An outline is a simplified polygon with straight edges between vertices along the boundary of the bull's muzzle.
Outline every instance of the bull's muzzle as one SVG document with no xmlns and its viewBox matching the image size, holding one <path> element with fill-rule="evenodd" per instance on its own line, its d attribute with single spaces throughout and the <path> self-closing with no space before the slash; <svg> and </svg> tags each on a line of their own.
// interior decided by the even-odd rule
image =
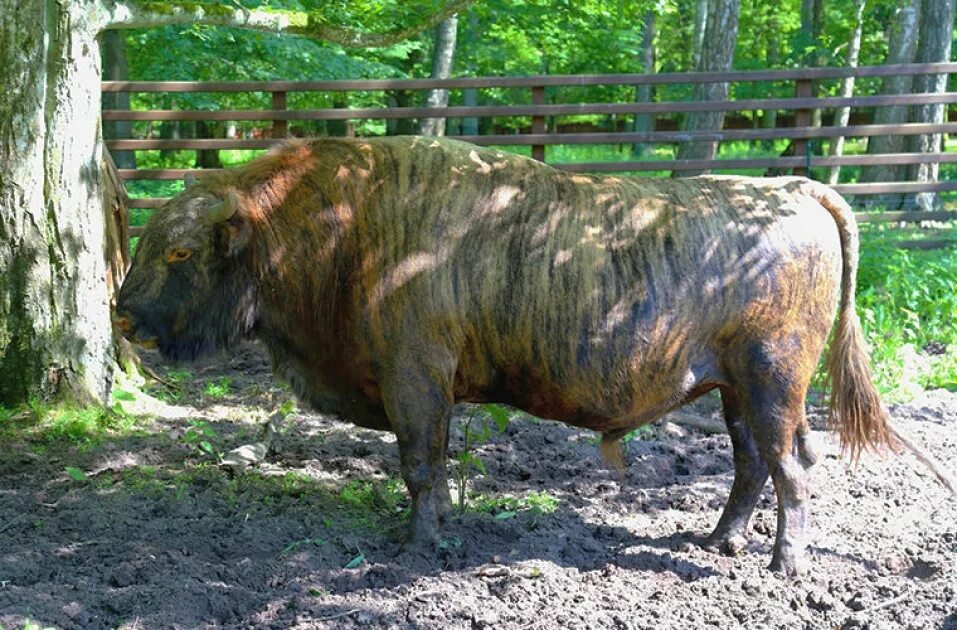
<svg viewBox="0 0 957 630">
<path fill-rule="evenodd" d="M 156 336 L 141 324 L 137 325 L 131 316 L 124 314 L 114 313 L 112 319 L 115 328 L 128 340 L 146 349 L 154 349 L 158 346 Z"/>
</svg>

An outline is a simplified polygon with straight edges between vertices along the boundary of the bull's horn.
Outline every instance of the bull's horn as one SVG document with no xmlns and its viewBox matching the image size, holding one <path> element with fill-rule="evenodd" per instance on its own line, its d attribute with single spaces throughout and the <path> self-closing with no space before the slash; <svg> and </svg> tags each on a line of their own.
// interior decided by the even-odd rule
<svg viewBox="0 0 957 630">
<path fill-rule="evenodd" d="M 238 206 L 238 198 L 235 191 L 230 190 L 227 194 L 222 202 L 211 207 L 207 216 L 208 221 L 213 224 L 222 222 L 231 218 L 235 213 Z"/>
</svg>

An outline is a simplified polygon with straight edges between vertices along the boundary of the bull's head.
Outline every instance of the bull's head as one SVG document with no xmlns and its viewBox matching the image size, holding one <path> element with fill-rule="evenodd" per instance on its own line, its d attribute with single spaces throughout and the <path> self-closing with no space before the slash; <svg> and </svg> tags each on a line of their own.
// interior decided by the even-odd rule
<svg viewBox="0 0 957 630">
<path fill-rule="evenodd" d="M 242 256 L 248 248 L 252 232 L 235 191 L 216 194 L 203 185 L 187 182 L 188 189 L 172 199 L 155 213 L 148 223 L 137 245 L 135 258 L 118 296 L 114 322 L 125 337 L 147 348 L 157 347 L 168 358 L 187 360 L 226 347 L 250 332 L 255 318 L 254 286 L 249 277 L 248 256 Z"/>
</svg>

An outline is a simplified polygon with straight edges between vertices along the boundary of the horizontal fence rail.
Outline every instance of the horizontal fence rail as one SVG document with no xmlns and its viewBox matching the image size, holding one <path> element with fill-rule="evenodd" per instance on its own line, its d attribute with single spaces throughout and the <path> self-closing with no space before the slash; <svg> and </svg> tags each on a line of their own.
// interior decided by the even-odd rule
<svg viewBox="0 0 957 630">
<path fill-rule="evenodd" d="M 532 156 L 545 162 L 546 147 L 558 145 L 670 145 L 700 142 L 787 142 L 788 150 L 780 155 L 687 160 L 633 159 L 597 162 L 548 162 L 557 168 L 577 172 L 608 173 L 650 173 L 713 170 L 822 175 L 813 169 L 880 166 L 947 165 L 957 163 L 957 152 L 824 155 L 814 147 L 835 138 L 865 139 L 880 136 L 915 136 L 957 134 L 957 122 L 873 124 L 873 112 L 881 108 L 936 104 L 948 109 L 957 103 L 957 92 L 814 97 L 811 83 L 844 78 L 879 78 L 902 75 L 949 74 L 957 72 L 957 63 L 695 73 L 530 76 L 526 77 L 472 77 L 449 79 L 386 79 L 323 81 L 181 82 L 105 81 L 102 91 L 175 94 L 260 92 L 270 95 L 269 108 L 212 110 L 167 109 L 142 111 L 104 109 L 102 120 L 150 125 L 192 122 L 264 124 L 252 138 L 114 138 L 106 141 L 111 151 L 265 149 L 281 141 L 302 124 L 352 124 L 363 121 L 395 121 L 405 119 L 442 118 L 447 120 L 484 119 L 492 122 L 490 133 L 454 135 L 458 139 L 481 145 L 531 148 Z M 758 84 L 792 82 L 794 96 L 731 99 L 719 101 L 661 100 L 650 102 L 598 102 L 576 103 L 547 102 L 558 99 L 560 89 L 596 86 L 687 85 L 720 82 L 748 84 L 753 95 Z M 526 90 L 531 104 L 451 105 L 447 107 L 344 107 L 341 95 L 335 107 L 289 109 L 289 93 L 367 93 L 398 91 L 489 89 Z M 870 195 L 908 195 L 957 191 L 957 182 L 944 178 L 940 181 L 883 181 L 838 183 L 833 188 L 858 200 Z M 957 212 L 887 211 L 858 213 L 860 221 L 897 223 L 954 220 Z M 681 131 L 675 116 L 696 112 L 723 112 L 737 118 L 715 131 Z M 205 172 L 199 169 L 120 169 L 123 180 L 171 180 Z M 844 126 L 812 126 L 813 112 L 849 107 L 857 116 Z M 576 116 L 602 117 L 613 130 L 559 130 L 561 118 Z M 788 115 L 789 126 L 758 127 L 754 121 L 772 111 Z M 620 126 L 638 116 L 648 116 L 657 123 L 648 131 L 637 132 Z M 157 208 L 164 202 L 163 197 L 130 198 L 132 208 Z M 504 119 L 520 122 L 516 133 L 503 133 L 493 123 Z M 751 112 L 753 128 L 741 124 L 742 112 Z"/>
</svg>

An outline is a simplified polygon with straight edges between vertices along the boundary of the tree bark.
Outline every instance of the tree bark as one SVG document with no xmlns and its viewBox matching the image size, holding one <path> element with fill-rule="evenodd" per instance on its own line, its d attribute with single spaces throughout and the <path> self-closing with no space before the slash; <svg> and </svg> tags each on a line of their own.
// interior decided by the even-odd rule
<svg viewBox="0 0 957 630">
<path fill-rule="evenodd" d="M 709 4 L 709 0 L 696 0 L 696 6 L 695 21 L 693 39 L 692 70 L 696 71 L 701 65 L 701 58 L 706 28 L 708 20 Z"/>
<path fill-rule="evenodd" d="M 920 63 L 934 63 L 950 61 L 955 13 L 955 0 L 924 0 L 921 11 L 919 42 L 915 62 Z M 916 123 L 943 123 L 946 110 L 945 104 L 923 104 L 912 106 L 911 120 Z M 913 92 L 918 93 L 942 93 L 947 91 L 947 74 L 933 75 L 916 75 L 913 81 Z M 921 153 L 937 153 L 941 151 L 941 134 L 910 136 L 907 143 L 910 152 Z M 905 199 L 905 205 L 918 210 L 931 210 L 940 209 L 940 197 L 938 193 L 928 192 L 912 195 Z M 921 164 L 909 166 L 909 180 L 927 182 L 938 181 L 939 164 Z"/>
<path fill-rule="evenodd" d="M 457 15 L 452 15 L 440 23 L 435 29 L 433 59 L 431 77 L 435 79 L 447 79 L 451 74 L 455 52 L 457 29 Z M 423 135 L 438 136 L 444 136 L 446 129 L 446 118 L 424 118 L 420 123 L 419 133 Z M 448 103 L 448 90 L 442 89 L 434 89 L 428 91 L 426 98 L 426 107 L 446 107 Z"/>
<path fill-rule="evenodd" d="M 768 46 L 766 67 L 773 69 L 777 69 L 780 64 L 780 26 L 779 13 L 775 7 L 768 6 L 764 24 L 768 31 Z M 763 111 L 761 119 L 761 127 L 767 129 L 774 129 L 777 125 L 777 120 L 778 110 L 773 109 Z M 774 148 L 774 140 L 765 140 L 761 143 L 764 149 L 771 150 Z"/>
<path fill-rule="evenodd" d="M 711 0 L 710 4 L 700 62 L 695 70 L 701 72 L 722 72 L 731 69 L 734 55 L 740 8 L 740 0 Z M 685 131 L 719 130 L 723 127 L 724 112 L 693 112 L 686 117 L 683 127 Z M 718 141 L 698 141 L 679 144 L 678 159 L 713 159 L 717 155 Z M 729 93 L 729 86 L 727 82 L 696 84 L 694 91 L 694 100 L 703 101 L 718 101 L 727 100 Z M 689 176 L 707 172 L 702 170 L 698 171 L 673 172 L 671 176 Z"/>
<path fill-rule="evenodd" d="M 858 66 L 859 56 L 861 46 L 863 26 L 863 16 L 866 5 L 866 0 L 856 0 L 855 9 L 855 22 L 849 42 L 847 56 L 847 65 L 853 68 Z M 841 97 L 852 97 L 854 88 L 855 78 L 851 76 L 845 78 L 842 82 L 840 93 Z M 850 108 L 845 107 L 838 110 L 835 120 L 834 125 L 840 127 L 846 126 L 849 122 Z M 833 141 L 829 149 L 829 154 L 834 157 L 843 155 L 844 137 L 840 136 Z M 827 181 L 830 185 L 838 184 L 840 172 L 840 166 L 834 166 L 829 169 Z"/>
<path fill-rule="evenodd" d="M 656 59 L 654 42 L 655 34 L 655 20 L 656 16 L 654 10 L 650 10 L 645 13 L 643 20 L 642 39 L 639 63 L 643 73 L 652 75 L 655 71 L 655 63 Z M 634 131 L 640 133 L 654 131 L 654 117 L 650 114 L 636 114 L 634 122 Z M 643 103 L 651 103 L 654 98 L 654 89 L 652 84 L 639 84 L 636 88 L 636 102 Z M 650 145 L 642 143 L 633 144 L 632 150 L 635 157 L 640 157 L 644 155 Z"/>
<path fill-rule="evenodd" d="M 475 11 L 470 10 L 468 13 L 468 22 L 466 42 L 466 47 L 471 47 L 475 45 L 478 40 L 478 17 Z M 466 117 L 462 119 L 461 133 L 464 135 L 478 135 L 479 131 L 479 122 L 477 117 Z M 467 88 L 463 90 L 463 104 L 466 106 L 478 106 L 478 92 L 476 88 Z M 474 76 L 475 70 L 474 62 L 470 61 L 466 73 L 469 76 Z"/>
<path fill-rule="evenodd" d="M 191 23 L 213 24 L 342 39 L 348 45 L 396 42 L 433 25 L 468 4 L 468 0 L 453 0 L 417 26 L 380 33 L 362 33 L 328 26 L 315 16 L 287 11 L 250 11 L 230 5 L 92 0 L 53 2 L 49 0 L 0 0 L 0 157 L 0 404 L 11 406 L 33 399 L 82 403 L 107 401 L 116 362 L 109 306 L 102 134 L 99 126 L 101 66 L 97 37 L 103 30 Z"/>
<path fill-rule="evenodd" d="M 195 168 L 201 169 L 222 168 L 219 151 L 218 149 L 197 149 L 194 164 Z M 208 139 L 224 137 L 225 128 L 223 124 L 219 122 L 196 121 L 195 126 L 196 131 L 195 136 L 198 139 Z"/>
<path fill-rule="evenodd" d="M 96 25 L 88 20 L 82 3 L 57 3 L 40 0 L 8 0 L 0 4 L 0 31 L 6 44 L 0 47 L 0 64 L 5 88 L 0 92 L 0 326 L 0 403 L 10 405 L 33 398 L 69 400 L 80 404 L 107 399 L 113 369 L 112 336 L 108 305 L 100 161 L 102 145 L 98 122 L 100 103 L 100 65 Z"/>
<path fill-rule="evenodd" d="M 921 0 L 911 0 L 897 10 L 889 27 L 887 64 L 912 63 L 915 59 L 917 43 Z M 902 180 L 906 172 L 904 166 L 867 166 L 862 169 L 860 182 L 889 182 Z M 867 154 L 901 153 L 905 149 L 904 136 L 876 136 L 869 139 Z M 874 124 L 899 124 L 906 121 L 908 114 L 908 106 L 876 107 L 874 118 Z M 882 81 L 882 94 L 901 94 L 911 92 L 912 76 L 890 76 Z M 865 202 L 868 207 L 883 206 L 894 209 L 900 205 L 901 195 L 869 195 Z"/>
<path fill-rule="evenodd" d="M 128 67 L 125 49 L 125 39 L 123 33 L 116 31 L 106 31 L 100 35 L 100 48 L 103 64 L 103 79 L 108 80 L 123 81 L 128 79 Z M 105 139 L 123 139 L 132 137 L 132 121 L 103 121 L 103 134 Z M 130 94 L 126 92 L 103 92 L 102 97 L 102 109 L 130 110 Z M 135 151 L 114 151 L 112 157 L 117 167 L 125 169 L 136 169 Z"/>
</svg>

